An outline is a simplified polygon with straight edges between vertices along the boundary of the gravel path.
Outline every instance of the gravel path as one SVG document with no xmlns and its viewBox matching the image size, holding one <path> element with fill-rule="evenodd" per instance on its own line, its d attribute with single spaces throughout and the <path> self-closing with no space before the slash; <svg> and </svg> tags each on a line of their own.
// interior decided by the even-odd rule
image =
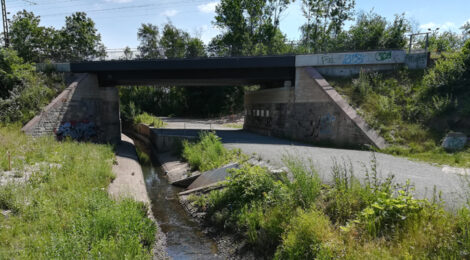
<svg viewBox="0 0 470 260">
<path fill-rule="evenodd" d="M 272 137 L 263 136 L 240 130 L 229 129 L 217 124 L 211 124 L 210 128 L 216 131 L 227 148 L 239 148 L 246 154 L 251 155 L 255 153 L 264 160 L 278 167 L 283 166 L 282 160 L 286 155 L 295 157 L 307 163 L 312 163 L 323 180 L 327 181 L 331 179 L 331 170 L 335 160 L 340 163 L 351 163 L 354 170 L 354 175 L 360 179 L 365 179 L 365 167 L 370 167 L 373 154 L 368 151 L 363 151 L 317 147 Z M 420 198 L 432 198 L 434 194 L 434 189 L 441 192 L 442 199 L 446 202 L 446 206 L 451 209 L 455 209 L 465 203 L 469 184 L 467 177 L 447 170 L 443 172 L 443 167 L 432 165 L 428 163 L 413 161 L 403 158 L 380 153 L 376 153 L 378 173 L 383 177 L 393 174 L 397 183 L 405 183 L 408 179 L 415 187 L 415 195 Z M 192 124 L 194 120 L 186 119 L 167 121 L 167 129 L 155 129 L 158 133 L 173 135 L 197 135 L 199 129 L 209 129 L 202 119 Z M 184 130 L 180 125 L 184 123 Z"/>
</svg>

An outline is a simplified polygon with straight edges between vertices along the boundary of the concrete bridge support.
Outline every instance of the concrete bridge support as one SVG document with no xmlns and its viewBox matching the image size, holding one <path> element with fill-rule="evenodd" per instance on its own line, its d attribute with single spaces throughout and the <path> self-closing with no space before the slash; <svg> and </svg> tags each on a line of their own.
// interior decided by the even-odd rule
<svg viewBox="0 0 470 260">
<path fill-rule="evenodd" d="M 91 140 L 102 143 L 118 143 L 121 139 L 121 127 L 119 107 L 119 97 L 117 87 L 100 87 L 96 74 L 75 74 L 73 82 L 38 115 L 21 129 L 26 133 L 35 136 L 51 135 L 68 131 L 72 135 L 76 135 L 80 139 L 87 138 L 87 135 L 92 134 Z"/>
<path fill-rule="evenodd" d="M 365 145 L 369 145 L 381 148 L 385 147 L 385 142 L 374 130 L 370 129 L 365 122 L 356 112 L 328 83 L 314 67 L 296 67 L 296 81 L 294 89 L 288 87 L 273 89 L 266 89 L 246 94 L 245 99 L 246 115 L 244 129 L 262 134 L 283 137 L 306 142 L 334 145 L 355 147 Z"/>
</svg>

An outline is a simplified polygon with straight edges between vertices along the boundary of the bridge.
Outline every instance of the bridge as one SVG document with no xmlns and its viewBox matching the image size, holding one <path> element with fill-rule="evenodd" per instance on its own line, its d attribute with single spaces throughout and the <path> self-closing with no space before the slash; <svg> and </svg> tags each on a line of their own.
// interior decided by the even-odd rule
<svg viewBox="0 0 470 260">
<path fill-rule="evenodd" d="M 24 132 L 34 135 L 52 134 L 64 129 L 64 123 L 70 128 L 70 122 L 88 122 L 84 125 L 70 130 L 82 134 L 93 130 L 98 141 L 115 143 L 120 140 L 121 128 L 119 109 L 119 96 L 116 86 L 137 85 L 188 86 L 218 86 L 261 85 L 260 90 L 245 94 L 245 130 L 269 136 L 278 136 L 311 143 L 327 143 L 339 146 L 357 146 L 368 145 L 380 148 L 386 147 L 385 142 L 326 81 L 323 76 L 339 76 L 346 77 L 356 75 L 362 70 L 371 71 L 379 71 L 394 70 L 404 66 L 413 69 L 424 69 L 427 65 L 427 53 L 418 53 L 408 54 L 403 49 L 347 53 L 335 53 L 289 56 L 242 57 L 154 60 L 125 60 L 80 62 L 76 63 L 38 64 L 38 70 L 52 69 L 69 74 L 73 82 L 37 116 L 22 128 Z"/>
</svg>

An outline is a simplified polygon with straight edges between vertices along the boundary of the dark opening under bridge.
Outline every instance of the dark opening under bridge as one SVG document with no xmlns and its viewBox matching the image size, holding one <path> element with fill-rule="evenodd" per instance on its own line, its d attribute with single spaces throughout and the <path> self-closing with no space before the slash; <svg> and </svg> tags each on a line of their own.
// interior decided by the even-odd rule
<svg viewBox="0 0 470 260">
<path fill-rule="evenodd" d="M 408 54 L 401 50 L 386 50 L 379 51 L 288 56 L 210 58 L 162 60 L 138 60 L 100 61 L 69 63 L 60 63 L 49 65 L 39 64 L 37 69 L 42 70 L 51 65 L 57 71 L 73 74 L 74 82 L 36 117 L 23 128 L 25 132 L 35 135 L 50 134 L 71 126 L 70 122 L 92 122 L 91 127 L 97 141 L 106 142 L 116 142 L 120 140 L 121 128 L 119 109 L 119 96 L 116 86 L 123 85 L 208 86 L 260 85 L 262 89 L 245 94 L 245 120 L 244 129 L 266 135 L 280 136 L 307 142 L 326 142 L 341 146 L 351 146 L 370 145 L 382 148 L 386 144 L 341 97 L 322 76 L 350 76 L 358 74 L 361 70 L 374 71 L 393 70 L 403 66 L 413 69 L 425 68 L 427 64 L 427 53 Z M 73 129 L 66 129 L 75 133 L 80 131 Z"/>
</svg>

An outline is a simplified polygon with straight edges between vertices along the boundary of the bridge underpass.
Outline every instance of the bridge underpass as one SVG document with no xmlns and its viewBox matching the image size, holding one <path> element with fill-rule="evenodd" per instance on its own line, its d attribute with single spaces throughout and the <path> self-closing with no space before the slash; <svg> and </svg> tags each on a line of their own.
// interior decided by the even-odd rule
<svg viewBox="0 0 470 260">
<path fill-rule="evenodd" d="M 34 135 L 41 135 L 55 133 L 68 123 L 91 122 L 98 141 L 115 143 L 119 141 L 121 132 L 119 109 L 119 96 L 116 86 L 125 85 L 200 86 L 218 86 L 261 85 L 261 90 L 245 94 L 245 130 L 269 136 L 276 136 L 311 143 L 326 143 L 338 146 L 359 146 L 368 145 L 381 148 L 386 145 L 383 139 L 370 129 L 362 118 L 341 97 L 321 75 L 336 76 L 349 76 L 357 74 L 362 70 L 375 71 L 392 70 L 405 66 L 412 68 L 425 68 L 427 54 L 407 54 L 403 51 L 389 50 L 383 51 L 352 53 L 338 53 L 292 56 L 252 57 L 213 58 L 197 59 L 162 60 L 102 61 L 53 64 L 55 70 L 72 74 L 75 78 L 73 83 L 36 117 L 23 128 L 25 132 Z M 44 65 L 39 65 L 38 69 L 46 69 Z M 79 129 L 86 132 L 90 129 Z"/>
</svg>

